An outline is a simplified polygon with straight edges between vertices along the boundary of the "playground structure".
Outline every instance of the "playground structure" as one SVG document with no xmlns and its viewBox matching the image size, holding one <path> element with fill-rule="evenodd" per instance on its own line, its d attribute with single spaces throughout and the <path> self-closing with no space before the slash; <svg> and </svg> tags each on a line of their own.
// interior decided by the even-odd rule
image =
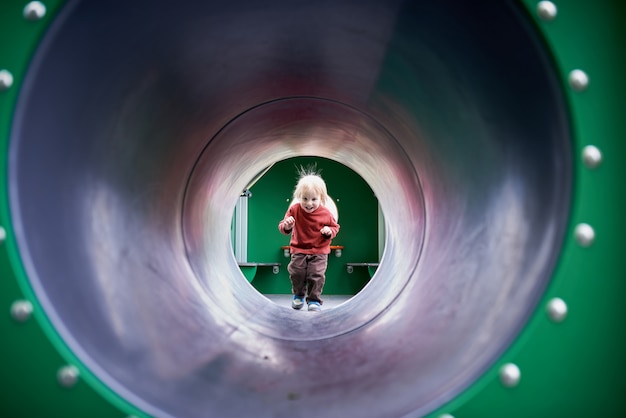
<svg viewBox="0 0 626 418">
<path fill-rule="evenodd" d="M 372 277 L 383 253 L 385 236 L 383 219 L 376 197 L 365 181 L 350 169 L 334 161 L 313 157 L 297 157 L 274 164 L 240 199 L 241 215 L 245 212 L 247 216 L 236 215 L 236 219 L 243 219 L 245 223 L 234 221 L 233 238 L 236 258 L 244 273 L 255 289 L 264 294 L 291 294 L 291 285 L 287 268 L 289 261 L 289 238 L 277 232 L 277 220 L 281 220 L 292 200 L 296 167 L 301 166 L 315 165 L 329 184 L 330 190 L 338 193 L 336 198 L 331 195 L 332 202 L 341 208 L 341 234 L 332 243 L 324 290 L 325 294 L 350 296 L 359 292 Z M 237 252 L 237 247 L 246 248 L 245 254 Z M 239 246 L 239 242 L 247 238 L 246 242 Z M 367 264 L 373 265 L 368 269 Z"/>
<path fill-rule="evenodd" d="M 511 2 L 327 1 L 312 3 L 274 1 L 262 8 L 254 1 L 229 2 L 61 1 L 7 2 L 0 5 L 0 137 L 4 145 L 1 215 L 2 234 L 0 300 L 5 307 L 0 352 L 6 360 L 0 413 L 15 416 L 306 416 L 314 404 L 320 416 L 496 417 L 617 415 L 624 412 L 624 262 L 619 251 L 626 207 L 623 191 L 624 94 L 623 5 L 616 1 Z M 316 156 L 341 163 L 362 177 L 375 193 L 385 217 L 385 250 L 373 279 L 347 303 L 314 317 L 269 302 L 243 277 L 233 255 L 229 226 L 240 191 L 264 168 L 289 158 Z"/>
</svg>

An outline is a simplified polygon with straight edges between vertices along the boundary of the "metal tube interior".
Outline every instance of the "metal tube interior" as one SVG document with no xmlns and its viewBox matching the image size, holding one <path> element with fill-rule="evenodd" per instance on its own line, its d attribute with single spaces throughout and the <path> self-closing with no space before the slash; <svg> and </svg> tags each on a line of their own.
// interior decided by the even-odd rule
<svg viewBox="0 0 626 418">
<path fill-rule="evenodd" d="M 566 109 L 551 62 L 522 8 L 514 2 L 414 1 L 272 1 L 262 7 L 255 1 L 208 2 L 204 1 L 149 2 L 69 2 L 52 25 L 34 57 L 19 98 L 10 143 L 10 198 L 15 232 L 28 277 L 53 325 L 81 360 L 114 390 L 152 415 L 164 416 L 305 416 L 313 404 L 335 416 L 397 416 L 426 413 L 458 394 L 486 370 L 518 334 L 535 306 L 553 271 L 568 215 L 571 167 Z M 300 155 L 316 155 L 341 162 L 360 174 L 377 194 L 387 221 L 385 251 L 377 274 L 362 291 L 343 305 L 316 315 L 299 315 L 260 296 L 240 274 L 229 242 L 229 225 L 237 196 L 253 176 L 273 162 Z"/>
</svg>

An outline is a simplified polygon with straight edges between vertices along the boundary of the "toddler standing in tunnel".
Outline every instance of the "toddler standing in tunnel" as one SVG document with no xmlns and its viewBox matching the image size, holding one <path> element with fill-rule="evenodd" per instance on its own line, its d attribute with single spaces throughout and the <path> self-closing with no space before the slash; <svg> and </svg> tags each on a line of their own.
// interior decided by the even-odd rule
<svg viewBox="0 0 626 418">
<path fill-rule="evenodd" d="M 336 216 L 328 209 L 327 204 L 331 203 L 327 191 L 326 184 L 319 174 L 312 170 L 300 170 L 300 177 L 294 192 L 294 199 L 283 219 L 278 226 L 280 232 L 286 235 L 291 234 L 290 246 L 291 260 L 288 266 L 293 294 L 292 308 L 301 309 L 306 299 L 309 311 L 320 311 L 322 302 L 321 295 L 325 281 L 325 277 L 331 241 L 337 234 L 340 227 L 336 220 Z"/>
</svg>

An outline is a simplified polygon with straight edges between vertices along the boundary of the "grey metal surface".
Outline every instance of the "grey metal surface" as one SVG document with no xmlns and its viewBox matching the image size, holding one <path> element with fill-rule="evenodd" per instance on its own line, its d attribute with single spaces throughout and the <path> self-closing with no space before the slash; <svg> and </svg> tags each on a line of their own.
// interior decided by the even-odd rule
<svg viewBox="0 0 626 418">
<path fill-rule="evenodd" d="M 11 137 L 10 170 L 11 209 L 21 254 L 33 287 L 55 327 L 78 356 L 113 389 L 152 415 L 187 417 L 222 416 L 296 417 L 300 415 L 382 417 L 422 415 L 458 394 L 488 368 L 520 331 L 550 278 L 567 222 L 570 187 L 570 150 L 566 111 L 552 65 L 517 3 L 394 1 L 284 1 L 258 1 L 70 2 L 56 20 L 37 51 L 21 92 Z M 260 170 L 279 160 L 300 155 L 317 155 L 339 161 L 359 173 L 377 194 L 387 221 L 385 253 L 373 280 L 353 299 L 318 314 L 297 313 L 258 294 L 240 274 L 229 241 L 231 215 L 240 191 Z"/>
</svg>

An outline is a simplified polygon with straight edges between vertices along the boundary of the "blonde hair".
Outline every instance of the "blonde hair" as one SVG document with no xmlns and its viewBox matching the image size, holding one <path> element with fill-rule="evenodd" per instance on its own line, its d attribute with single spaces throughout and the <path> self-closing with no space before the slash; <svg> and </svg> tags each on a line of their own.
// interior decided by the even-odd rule
<svg viewBox="0 0 626 418">
<path fill-rule="evenodd" d="M 299 179 L 294 190 L 293 196 L 292 205 L 300 202 L 303 195 L 309 193 L 318 194 L 320 198 L 321 205 L 327 207 L 334 217 L 337 222 L 338 220 L 338 210 L 332 198 L 328 195 L 326 183 L 325 182 L 320 175 L 315 166 L 305 168 L 301 166 L 298 170 L 299 175 Z"/>
<path fill-rule="evenodd" d="M 299 202 L 304 194 L 315 194 L 320 196 L 321 204 L 325 205 L 328 199 L 327 187 L 323 179 L 319 175 L 315 174 L 306 174 L 308 175 L 301 176 L 295 188 L 293 198 Z"/>
</svg>

